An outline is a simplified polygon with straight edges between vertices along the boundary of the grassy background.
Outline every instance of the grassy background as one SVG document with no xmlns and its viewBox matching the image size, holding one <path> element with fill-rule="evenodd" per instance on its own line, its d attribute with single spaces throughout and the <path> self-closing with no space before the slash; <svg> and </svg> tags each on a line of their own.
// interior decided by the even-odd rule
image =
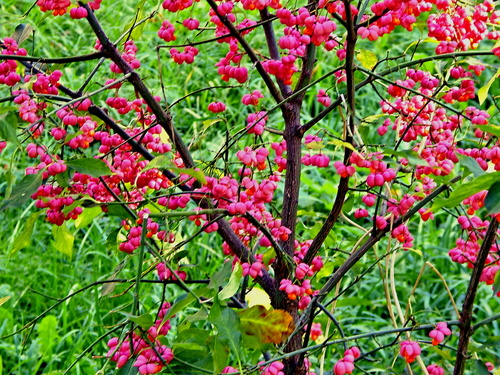
<svg viewBox="0 0 500 375">
<path fill-rule="evenodd" d="M 136 258 L 119 253 L 110 234 L 119 226 L 119 219 L 102 217 L 80 230 L 70 223 L 67 228 L 76 236 L 74 256 L 69 259 L 54 248 L 50 225 L 40 219 L 36 221 L 30 246 L 12 255 L 11 251 L 34 207 L 30 206 L 1 212 L 0 243 L 0 297 L 12 297 L 0 307 L 0 336 L 16 331 L 51 307 L 60 299 L 96 281 L 110 278 L 118 267 L 124 266 L 116 277 L 129 278 L 135 275 Z M 101 286 L 93 287 L 60 304 L 45 315 L 34 328 L 20 332 L 0 341 L 0 353 L 4 374 L 60 374 L 95 342 L 95 346 L 82 356 L 71 371 L 72 374 L 93 374 L 105 365 L 106 340 L 96 341 L 125 318 L 120 312 L 129 312 L 132 295 L 125 285 L 118 285 L 112 296 L 100 297 Z M 444 288 L 436 274 L 428 270 L 424 273 L 415 293 L 411 295 L 412 287 L 425 262 L 429 261 L 444 273 L 460 307 L 471 272 L 467 269 L 450 261 L 446 252 L 454 246 L 453 238 L 460 231 L 451 215 L 442 212 L 431 223 L 410 223 L 418 252 L 399 252 L 396 261 L 397 288 L 403 308 L 411 301 L 411 315 L 416 322 L 423 322 L 456 319 Z M 245 115 L 238 102 L 242 92 L 262 88 L 255 79 L 248 88 L 231 88 L 208 91 L 188 98 L 173 109 L 176 124 L 188 140 L 193 139 L 192 149 L 197 160 L 208 160 L 225 141 L 226 132 L 233 134 L 244 126 Z M 10 35 L 17 24 L 29 23 L 36 29 L 35 36 L 24 44 L 31 55 L 55 57 L 91 53 L 95 38 L 84 21 L 71 21 L 67 17 L 47 18 L 35 8 L 26 18 L 21 16 L 30 6 L 30 1 L 7 0 L 0 3 L 0 37 Z M 154 52 L 159 40 L 154 37 L 162 16 L 155 16 L 154 22 L 147 24 L 144 30 L 144 42 L 138 42 L 141 73 L 157 95 L 162 95 L 157 72 L 161 68 L 167 101 L 171 102 L 204 85 L 216 86 L 222 84 L 212 66 L 226 53 L 210 45 L 200 47 L 200 59 L 191 69 L 173 64 L 166 64 L 167 49 L 160 50 L 160 60 Z M 337 302 L 335 315 L 348 335 L 390 328 L 380 271 L 385 274 L 385 261 L 381 261 L 381 270 L 376 265 Z M 335 197 L 336 181 L 332 181 L 331 172 L 306 167 L 302 179 L 299 233 L 303 240 L 310 238 L 318 231 L 320 219 L 325 218 Z M 194 241 L 189 248 L 189 261 L 194 267 L 188 268 L 189 278 L 206 278 L 221 265 L 220 239 L 204 234 Z M 362 232 L 343 221 L 328 238 L 325 271 L 314 281 L 318 286 L 344 258 L 337 250 L 349 251 Z M 110 5 L 105 2 L 98 16 L 113 41 L 122 34 L 126 24 L 134 18 L 134 3 L 125 1 Z M 28 161 L 9 147 L 0 157 L 0 191 L 2 195 L 13 180 L 19 180 Z M 388 363 L 395 361 L 394 373 L 402 373 L 403 361 L 397 355 L 397 346 L 374 354 L 372 364 L 362 366 L 371 372 L 386 373 Z M 176 287 L 169 287 L 164 291 L 159 285 L 143 284 L 141 303 L 145 311 L 156 307 L 164 294 L 171 300 L 180 293 Z M 476 319 L 480 320 L 500 310 L 498 299 L 491 296 L 491 288 L 481 284 L 477 298 Z M 205 129 L 202 122 L 212 119 L 205 110 L 207 103 L 221 98 L 229 105 L 225 120 Z M 379 100 L 369 89 L 358 92 L 359 117 L 379 113 Z M 64 67 L 63 83 L 76 89 L 92 67 L 77 64 Z M 500 335 L 498 323 L 494 322 L 476 332 L 473 345 L 480 346 L 488 337 Z M 379 56 L 384 56 L 386 49 L 394 47 L 393 38 L 376 44 L 361 42 L 360 47 L 370 49 Z M 343 286 L 347 286 L 357 274 L 368 269 L 375 259 L 373 253 L 357 265 L 352 273 L 344 278 Z M 321 110 L 313 92 L 307 98 L 303 118 L 305 122 Z M 325 368 L 330 372 L 335 359 L 340 358 L 343 347 L 329 347 L 325 359 Z M 339 116 L 332 116 L 320 125 L 327 131 L 338 136 L 341 125 Z M 413 34 L 401 33 L 395 35 L 401 53 L 420 32 L 416 29 Z M 358 342 L 365 352 L 389 343 L 393 337 Z M 444 347 L 444 352 L 424 352 L 428 363 L 442 363 L 447 351 L 452 357 L 454 352 Z M 333 56 L 324 55 L 317 72 L 319 76 L 338 63 Z M 494 346 L 485 348 L 483 360 L 496 361 Z M 194 232 L 193 227 L 186 225 L 177 230 L 186 237 Z M 254 143 L 250 136 L 239 140 L 240 148 Z M 382 242 L 375 250 L 379 257 L 384 254 L 386 243 Z M 280 128 L 279 118 L 272 114 L 270 123 L 275 127 Z M 422 46 L 418 53 L 430 53 L 432 46 Z M 88 88 L 97 89 L 99 82 L 97 78 Z M 340 150 L 325 151 L 335 158 Z M 333 86 L 333 80 L 327 80 L 321 87 Z M 193 12 L 194 16 L 203 11 L 199 5 Z M 113 366 L 109 365 L 104 373 L 113 373 Z M 450 347 L 456 345 L 456 336 L 450 340 Z M 319 321 L 326 325 L 327 319 L 320 316 Z M 425 340 L 425 334 L 416 336 Z M 271 102 L 264 100 L 264 107 Z M 225 167 L 219 161 L 217 167 Z"/>
</svg>

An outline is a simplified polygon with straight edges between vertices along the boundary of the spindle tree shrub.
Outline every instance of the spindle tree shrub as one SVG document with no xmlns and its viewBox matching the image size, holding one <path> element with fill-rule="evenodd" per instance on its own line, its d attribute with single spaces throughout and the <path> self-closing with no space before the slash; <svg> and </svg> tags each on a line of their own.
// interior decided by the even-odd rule
<svg viewBox="0 0 500 375">
<path fill-rule="evenodd" d="M 31 216 L 12 251 L 29 251 L 29 239 L 37 216 L 52 224 L 57 249 L 72 255 L 73 231 L 105 217 L 119 217 L 122 224 L 108 235 L 125 258 L 135 261 L 137 277 L 127 280 L 131 302 L 115 318 L 115 328 L 88 349 L 108 371 L 115 366 L 122 372 L 191 374 L 248 373 L 297 375 L 319 373 L 345 374 L 406 371 L 427 374 L 492 372 L 497 364 L 489 349 L 468 348 L 472 332 L 498 318 L 496 314 L 472 326 L 475 295 L 480 282 L 492 285 L 496 299 L 500 290 L 497 242 L 500 187 L 500 154 L 497 99 L 500 13 L 491 0 L 473 2 L 404 0 L 283 2 L 278 0 L 204 1 L 182 0 L 138 1 L 136 13 L 108 24 L 100 22 L 101 8 L 116 6 L 100 1 L 38 0 L 31 12 L 46 12 L 43 22 L 59 23 L 64 17 L 95 38 L 95 45 L 66 56 L 34 56 L 29 50 L 30 27 L 21 24 L 12 36 L 2 35 L 0 73 L 2 94 L 1 150 L 21 162 L 28 160 L 24 177 L 6 194 L 1 207 L 5 211 L 34 200 L 37 211 Z M 416 280 L 394 272 L 397 260 L 422 259 L 422 250 L 414 245 L 414 230 L 441 224 L 443 209 L 456 223 L 448 262 L 460 263 L 471 278 L 461 307 L 456 306 L 451 267 L 438 270 L 431 262 L 426 262 Z M 386 326 L 376 331 L 369 321 L 357 322 L 337 316 L 334 308 L 365 283 L 363 276 L 377 267 L 379 284 Z M 412 307 L 425 291 L 416 292 L 421 275 L 432 271 L 436 281 L 443 284 L 448 295 L 441 314 L 429 310 L 413 314 Z M 175 285 L 157 296 L 158 304 L 146 304 L 143 297 L 156 291 L 144 282 L 154 277 L 160 285 Z M 119 270 L 103 283 L 103 299 L 119 281 Z M 409 294 L 397 296 L 400 283 L 415 285 Z M 199 259 L 201 243 L 211 249 L 209 258 Z M 60 38 L 77 38 L 70 30 Z M 368 292 L 358 298 L 360 304 L 370 296 Z M 115 23 L 124 23 L 119 36 Z M 41 315 L 23 328 L 34 326 Z"/>
</svg>

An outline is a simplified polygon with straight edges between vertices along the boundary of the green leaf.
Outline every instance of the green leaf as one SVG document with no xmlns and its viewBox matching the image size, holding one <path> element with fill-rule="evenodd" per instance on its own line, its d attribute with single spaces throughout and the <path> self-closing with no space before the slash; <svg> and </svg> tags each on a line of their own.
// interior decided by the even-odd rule
<svg viewBox="0 0 500 375">
<path fill-rule="evenodd" d="M 120 235 L 121 228 L 117 228 L 108 235 L 106 239 L 106 249 L 111 252 L 117 250 L 119 245 L 118 246 L 119 242 L 118 236 Z M 125 240 L 125 236 L 123 236 L 123 240 Z"/>
<path fill-rule="evenodd" d="M 116 375 L 134 375 L 138 374 L 138 368 L 134 366 L 135 360 L 129 360 L 124 366 L 117 370 Z"/>
<path fill-rule="evenodd" d="M 337 300 L 336 305 L 337 307 L 346 306 L 359 306 L 372 305 L 373 301 L 370 300 L 365 298 L 353 297 L 348 297 Z"/>
<path fill-rule="evenodd" d="M 350 212 L 352 209 L 354 205 L 354 197 L 352 194 L 348 194 L 347 198 L 344 202 L 344 203 L 342 207 L 342 212 L 346 214 Z"/>
<path fill-rule="evenodd" d="M 156 168 L 160 170 L 167 169 L 175 173 L 188 175 L 194 178 L 204 185 L 207 183 L 206 178 L 203 172 L 199 170 L 192 168 L 179 168 L 174 165 L 170 158 L 165 155 L 161 155 L 156 157 L 150 162 L 148 164 L 143 170 L 143 171 L 151 169 Z"/>
<path fill-rule="evenodd" d="M 231 308 L 220 306 L 218 299 L 216 297 L 209 314 L 208 321 L 214 325 L 217 329 L 219 339 L 227 341 L 238 361 L 240 363 L 241 337 L 241 332 L 239 331 L 240 323 L 238 316 Z"/>
<path fill-rule="evenodd" d="M 15 183 L 16 178 L 13 172 L 13 163 L 11 162 L 3 177 L 3 181 L 7 184 L 6 185 L 4 196 L 7 197 L 11 195 L 14 182 Z M 15 151 L 13 154 L 13 158 L 14 160 Z"/>
<path fill-rule="evenodd" d="M 75 221 L 75 227 L 78 229 L 84 228 L 88 225 L 93 222 L 93 221 L 98 215 L 102 213 L 102 209 L 98 206 L 93 206 L 95 207 L 88 207 L 84 208 L 83 212 L 79 215 Z"/>
<path fill-rule="evenodd" d="M 476 125 L 476 127 L 482 131 L 493 135 L 497 137 L 498 138 L 500 138 L 500 126 L 494 125 Z"/>
<path fill-rule="evenodd" d="M 68 169 L 61 173 L 57 174 L 55 177 L 57 184 L 61 187 L 66 188 L 70 186 L 70 174 Z"/>
<path fill-rule="evenodd" d="M 171 167 L 173 168 L 169 168 L 172 172 L 180 174 L 185 174 L 190 176 L 194 178 L 200 182 L 201 184 L 206 185 L 207 183 L 206 177 L 202 171 L 193 169 L 194 168 L 188 168 L 190 169 Z"/>
<path fill-rule="evenodd" d="M 262 262 L 265 264 L 269 264 L 271 260 L 276 258 L 276 252 L 274 248 L 270 247 L 263 255 Z M 298 215 L 301 216 L 303 215 Z"/>
<path fill-rule="evenodd" d="M 77 207 L 80 206 L 84 207 L 86 201 L 81 199 L 75 199 L 72 204 L 68 206 L 64 206 L 62 210 L 63 213 L 66 214 L 70 213 L 72 211 Z"/>
<path fill-rule="evenodd" d="M 43 354 L 48 354 L 53 346 L 59 338 L 56 331 L 58 322 L 56 316 L 52 315 L 46 315 L 40 322 L 37 327 L 38 335 L 38 344 L 40 345 L 40 349 Z"/>
<path fill-rule="evenodd" d="M 497 271 L 494 278 L 493 289 L 493 293 L 496 295 L 500 290 L 500 272 Z"/>
<path fill-rule="evenodd" d="M 55 241 L 53 245 L 54 245 L 55 249 L 72 259 L 73 251 L 74 235 L 68 230 L 65 223 L 60 226 L 54 225 L 52 229 L 52 233 Z"/>
<path fill-rule="evenodd" d="M 159 155 L 149 162 L 143 169 L 143 171 L 144 171 L 155 168 L 160 169 L 168 168 L 168 166 L 172 166 L 173 164 L 170 158 L 165 155 Z"/>
<path fill-rule="evenodd" d="M 452 360 L 453 358 L 449 351 L 447 350 L 442 350 L 440 349 L 436 346 L 428 346 L 427 349 L 437 354 L 444 359 L 448 360 Z"/>
<path fill-rule="evenodd" d="M 169 310 L 168 313 L 164 319 L 170 319 L 174 315 L 186 307 L 193 303 L 197 299 L 193 296 L 193 292 L 197 297 L 203 296 L 207 298 L 211 298 L 215 292 L 207 287 L 201 287 L 201 288 L 193 290 L 192 293 L 185 294 L 179 297 L 172 306 Z"/>
<path fill-rule="evenodd" d="M 447 199 L 442 198 L 436 200 L 431 209 L 434 213 L 438 209 L 444 207 L 452 208 L 458 205 L 465 199 L 483 190 L 488 190 L 492 184 L 500 180 L 500 172 L 495 172 L 493 173 L 485 174 L 478 177 L 469 182 L 456 187 L 454 191 L 450 195 Z"/>
<path fill-rule="evenodd" d="M 146 331 L 152 326 L 153 326 L 154 322 L 152 316 L 149 314 L 142 314 L 144 315 L 136 316 L 131 316 L 130 315 L 129 320 L 133 322 Z"/>
<path fill-rule="evenodd" d="M 216 366 L 214 363 L 213 344 L 214 337 L 211 335 L 213 330 L 193 328 L 186 328 L 179 326 L 178 334 L 171 348 L 175 354 L 174 361 L 170 364 L 171 368 L 174 367 L 172 373 L 179 374 L 202 375 L 211 374 Z M 220 348 L 225 352 L 229 351 L 227 345 L 223 344 Z"/>
<path fill-rule="evenodd" d="M 488 190 L 488 193 L 485 199 L 485 207 L 487 210 L 489 214 L 496 214 L 500 213 L 500 181 L 496 181 Z"/>
<path fill-rule="evenodd" d="M 485 174 L 485 172 L 480 166 L 476 159 L 466 155 L 464 155 L 457 153 L 457 157 L 461 165 L 474 175 L 474 177 L 478 177 Z"/>
<path fill-rule="evenodd" d="M 368 50 L 360 49 L 358 53 L 357 54 L 357 58 L 360 62 L 363 67 L 371 70 L 377 64 L 378 60 L 377 56 L 372 51 Z"/>
<path fill-rule="evenodd" d="M 176 343 L 174 344 L 174 348 L 177 352 L 181 350 L 183 351 L 200 352 L 206 352 L 207 348 L 206 343 L 201 344 L 190 342 L 179 342 L 181 343 Z M 194 357 L 200 357 L 200 353 L 196 353 L 198 354 Z"/>
<path fill-rule="evenodd" d="M 221 269 L 214 273 L 210 280 L 209 285 L 208 283 L 209 288 L 218 290 L 229 278 L 231 276 L 232 270 L 232 262 L 225 262 Z"/>
<path fill-rule="evenodd" d="M 133 30 L 131 34 L 132 38 L 133 39 L 137 40 L 138 39 L 142 36 L 144 29 L 146 25 L 146 22 L 142 22 L 140 25 L 136 25 Z M 136 19 L 140 21 L 144 18 L 144 5 L 145 1 L 143 0 L 138 4 L 138 10 Z"/>
<path fill-rule="evenodd" d="M 0 354 L 0 375 L 4 374 L 3 373 L 3 364 L 2 357 Z"/>
<path fill-rule="evenodd" d="M 133 19 L 133 20 L 126 24 L 126 25 L 123 32 L 128 34 L 132 28 L 133 26 L 134 28 L 131 33 L 131 37 L 135 40 L 139 39 L 142 35 L 146 24 L 147 23 L 143 22 L 140 25 L 136 26 L 137 22 L 143 19 L 144 17 L 144 8 L 145 0 L 142 0 L 138 2 L 136 6 L 137 12 Z"/>
<path fill-rule="evenodd" d="M 15 106 L 0 106 L 0 114 L 6 114 L 4 113 L 14 112 L 18 111 L 19 108 Z"/>
<path fill-rule="evenodd" d="M 218 294 L 219 300 L 224 300 L 229 298 L 233 296 L 239 289 L 240 283 L 242 276 L 242 268 L 240 264 L 236 263 L 234 267 L 230 277 L 228 283 Z M 230 263 L 232 262 L 227 262 Z"/>
<path fill-rule="evenodd" d="M 500 76 L 500 67 L 497 71 L 486 84 L 486 85 L 480 88 L 477 93 L 478 100 L 481 106 L 483 104 L 486 99 L 488 95 L 489 90 L 491 86 L 498 76 Z"/>
<path fill-rule="evenodd" d="M 203 310 L 198 310 L 195 314 L 187 316 L 185 319 L 186 321 L 191 322 L 202 321 L 206 321 L 208 316 L 208 312 L 202 309 Z"/>
<path fill-rule="evenodd" d="M 474 366 L 478 370 L 473 372 L 476 374 L 479 375 L 489 375 L 490 373 L 488 369 L 484 363 L 481 360 L 477 359 L 476 358 Z"/>
<path fill-rule="evenodd" d="M 209 343 L 211 347 L 211 352 L 213 359 L 213 375 L 220 374 L 222 370 L 226 367 L 229 354 L 227 347 L 217 336 L 211 338 Z"/>
<path fill-rule="evenodd" d="M 483 343 L 482 344 L 480 348 L 481 349 L 489 347 L 493 347 L 500 346 L 500 336 L 490 336 L 492 337 L 488 337 L 488 339 Z"/>
<path fill-rule="evenodd" d="M 330 276 L 333 272 L 335 268 L 335 266 L 334 262 L 330 261 L 327 261 L 321 269 L 317 272 L 316 277 L 318 280 L 324 277 L 326 277 Z M 339 302 L 338 300 L 337 303 Z"/>
<path fill-rule="evenodd" d="M 368 144 L 373 137 L 373 135 L 378 133 L 373 131 L 373 127 L 374 126 L 365 124 L 359 126 L 358 129 L 359 134 L 364 144 Z"/>
<path fill-rule="evenodd" d="M 126 209 L 125 209 L 123 205 L 119 204 L 111 204 L 107 206 L 107 214 L 110 216 L 115 216 L 124 219 L 130 219 L 135 220 L 135 219 L 130 212 Z"/>
<path fill-rule="evenodd" d="M 20 207 L 29 200 L 31 196 L 36 192 L 38 188 L 42 183 L 42 171 L 35 174 L 26 175 L 13 189 L 13 194 L 7 199 L 3 203 L 0 209 L 0 211 L 5 209 L 9 207 Z"/>
<path fill-rule="evenodd" d="M 15 112 L 8 112 L 0 115 L 0 140 L 3 140 L 14 143 L 18 145 L 20 144 L 18 140 L 17 135 L 18 116 L 16 116 Z"/>
<path fill-rule="evenodd" d="M 69 160 L 65 162 L 66 165 L 79 173 L 88 175 L 95 178 L 103 176 L 110 175 L 111 171 L 104 161 L 99 159 L 89 158 L 83 158 L 77 159 Z"/>
<path fill-rule="evenodd" d="M 27 220 L 23 230 L 15 239 L 13 247 L 11 251 L 11 255 L 15 254 L 18 251 L 29 246 L 31 244 L 32 236 L 34 225 L 38 217 L 46 211 L 39 211 L 31 214 Z"/>
</svg>

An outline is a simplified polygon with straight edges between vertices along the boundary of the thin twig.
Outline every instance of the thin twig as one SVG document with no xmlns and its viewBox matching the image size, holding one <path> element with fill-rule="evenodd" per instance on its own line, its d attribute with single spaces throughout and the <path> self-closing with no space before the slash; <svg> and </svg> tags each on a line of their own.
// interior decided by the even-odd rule
<svg viewBox="0 0 500 375">
<path fill-rule="evenodd" d="M 493 216 L 489 225 L 482 244 L 477 256 L 472 273 L 460 316 L 460 334 L 455 365 L 453 375 L 462 375 L 464 372 L 466 360 L 469 358 L 467 353 L 468 349 L 469 340 L 473 333 L 471 325 L 475 297 L 476 295 L 481 275 L 485 266 L 485 263 L 495 239 L 498 235 L 497 231 L 499 226 L 499 221 Z"/>
</svg>

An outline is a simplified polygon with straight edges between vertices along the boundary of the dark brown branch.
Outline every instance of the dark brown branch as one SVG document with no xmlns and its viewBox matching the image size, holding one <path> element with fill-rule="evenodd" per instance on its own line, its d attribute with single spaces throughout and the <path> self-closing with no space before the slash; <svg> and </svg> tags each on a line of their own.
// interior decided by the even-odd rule
<svg viewBox="0 0 500 375">
<path fill-rule="evenodd" d="M 468 359 L 467 351 L 470 338 L 473 334 L 473 330 L 471 326 L 472 317 L 475 297 L 479 283 L 485 264 L 487 258 L 497 234 L 499 223 L 497 219 L 493 217 L 489 225 L 481 247 L 478 253 L 472 273 L 460 316 L 459 322 L 460 334 L 455 365 L 453 375 L 462 375 L 464 372 L 466 360 Z"/>
<path fill-rule="evenodd" d="M 318 123 L 335 109 L 343 102 L 343 95 L 341 95 L 326 108 L 322 111 L 319 114 L 309 121 L 301 126 L 299 130 L 301 134 L 305 134 L 308 130 Z M 357 88 L 359 85 L 355 87 Z"/>
<path fill-rule="evenodd" d="M 288 255 L 293 256 L 294 249 L 295 231 L 297 217 L 298 199 L 300 188 L 301 160 L 301 144 L 302 136 L 299 131 L 300 125 L 300 115 L 301 101 L 292 100 L 289 104 L 290 109 L 286 108 L 283 111 L 285 123 L 284 138 L 286 142 L 287 150 L 287 161 L 284 188 L 284 192 L 282 214 L 282 225 L 291 230 L 288 240 L 283 243 L 282 247 Z M 288 278 L 288 275 L 283 274 L 281 277 Z"/>
<path fill-rule="evenodd" d="M 301 73 L 294 91 L 296 92 L 301 90 L 303 88 L 308 85 L 311 79 L 314 65 L 316 61 L 316 55 L 317 47 L 311 42 L 306 48 L 306 54 L 303 58 L 303 65 Z M 302 101 L 308 90 L 304 90 L 299 97 Z"/>
</svg>

